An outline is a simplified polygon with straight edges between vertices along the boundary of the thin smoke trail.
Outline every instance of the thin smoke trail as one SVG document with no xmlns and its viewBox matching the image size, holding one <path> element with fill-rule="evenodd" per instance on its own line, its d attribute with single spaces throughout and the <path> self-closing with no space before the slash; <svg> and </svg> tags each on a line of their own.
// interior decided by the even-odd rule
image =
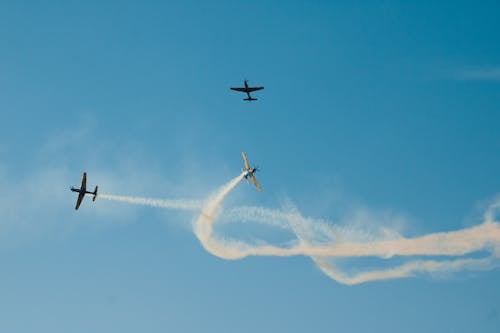
<svg viewBox="0 0 500 333">
<path fill-rule="evenodd" d="M 188 211 L 198 210 L 202 207 L 202 203 L 200 201 L 188 200 L 175 200 L 157 199 L 137 197 L 127 196 L 122 196 L 107 194 L 99 194 L 98 197 L 100 199 L 104 199 L 108 200 L 125 202 L 138 205 L 143 205 L 155 207 L 182 210 L 190 210 Z"/>
<path fill-rule="evenodd" d="M 329 261 L 324 258 L 312 257 L 315 264 L 329 277 L 343 284 L 352 285 L 373 281 L 377 281 L 412 277 L 420 273 L 446 273 L 467 270 L 488 270 L 499 266 L 499 261 L 497 257 L 493 256 L 478 259 L 470 258 L 447 260 L 414 260 L 399 266 L 392 268 L 363 272 L 350 276 L 335 267 Z"/>
</svg>

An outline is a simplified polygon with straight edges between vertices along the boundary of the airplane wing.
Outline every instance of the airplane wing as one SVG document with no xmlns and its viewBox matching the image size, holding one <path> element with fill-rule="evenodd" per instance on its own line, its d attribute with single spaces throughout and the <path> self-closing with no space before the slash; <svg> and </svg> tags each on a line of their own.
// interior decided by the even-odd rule
<svg viewBox="0 0 500 333">
<path fill-rule="evenodd" d="M 232 87 L 229 89 L 241 92 L 248 92 L 248 89 L 246 88 L 238 88 Z"/>
<path fill-rule="evenodd" d="M 253 182 L 259 191 L 263 190 L 262 189 L 260 185 L 253 174 L 251 174 L 251 177 Z"/>
<path fill-rule="evenodd" d="M 250 87 L 246 89 L 247 92 L 251 92 L 261 90 L 265 88 L 261 86 L 259 87 Z"/>
<path fill-rule="evenodd" d="M 244 152 L 242 152 L 242 156 L 244 160 L 245 167 L 247 170 L 250 169 L 250 165 L 249 164 L 246 156 Z"/>
<path fill-rule="evenodd" d="M 79 210 L 78 209 L 85 195 L 85 192 L 80 192 L 78 196 L 75 208 L 75 210 Z"/>
<path fill-rule="evenodd" d="M 80 189 L 83 191 L 87 190 L 86 189 L 86 172 L 84 172 L 82 177 L 82 181 Z"/>
</svg>

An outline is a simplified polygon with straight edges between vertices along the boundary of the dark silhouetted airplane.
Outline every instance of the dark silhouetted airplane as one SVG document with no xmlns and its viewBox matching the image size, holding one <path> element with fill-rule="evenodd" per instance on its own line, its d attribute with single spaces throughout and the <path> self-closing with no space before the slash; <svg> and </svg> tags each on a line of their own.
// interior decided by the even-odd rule
<svg viewBox="0 0 500 333">
<path fill-rule="evenodd" d="M 248 97 L 243 99 L 246 101 L 253 101 L 258 99 L 256 98 L 252 98 L 250 94 L 250 92 L 256 91 L 264 89 L 265 88 L 261 86 L 257 87 L 249 87 L 248 85 L 248 81 L 246 80 L 244 80 L 244 87 L 241 88 L 237 87 L 232 87 L 229 89 L 233 90 L 246 93 Z"/>
<path fill-rule="evenodd" d="M 75 209 L 77 211 L 86 193 L 87 194 L 91 194 L 93 195 L 93 199 L 91 200 L 95 201 L 97 195 L 98 187 L 99 186 L 96 186 L 94 192 L 87 191 L 86 188 L 86 172 L 84 172 L 82 178 L 81 186 L 82 187 L 78 188 L 71 187 L 71 191 L 79 193 L 76 204 Z"/>
</svg>

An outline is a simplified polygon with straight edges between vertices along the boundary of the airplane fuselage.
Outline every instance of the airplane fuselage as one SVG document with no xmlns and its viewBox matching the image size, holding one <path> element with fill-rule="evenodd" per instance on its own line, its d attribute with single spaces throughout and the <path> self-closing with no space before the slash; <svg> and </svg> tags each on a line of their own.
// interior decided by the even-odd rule
<svg viewBox="0 0 500 333">
<path fill-rule="evenodd" d="M 94 194 L 94 192 L 87 191 L 86 189 L 84 190 L 72 187 L 71 186 L 71 191 L 79 193 L 90 194 Z"/>
<path fill-rule="evenodd" d="M 244 178 L 246 179 L 250 176 L 254 174 L 257 170 L 256 168 L 253 168 L 249 169 L 243 169 L 244 172 L 246 172 Z"/>
</svg>

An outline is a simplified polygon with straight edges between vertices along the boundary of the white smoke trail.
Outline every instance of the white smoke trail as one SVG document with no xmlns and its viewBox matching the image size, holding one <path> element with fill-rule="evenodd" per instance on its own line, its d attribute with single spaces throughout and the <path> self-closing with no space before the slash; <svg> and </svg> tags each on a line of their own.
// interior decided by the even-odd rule
<svg viewBox="0 0 500 333">
<path fill-rule="evenodd" d="M 418 273 L 446 273 L 464 270 L 489 270 L 498 267 L 498 258 L 491 256 L 490 257 L 477 259 L 470 258 L 450 260 L 414 260 L 397 267 L 379 270 L 368 271 L 349 276 L 340 270 L 336 268 L 324 258 L 313 257 L 315 264 L 329 277 L 341 283 L 351 285 L 372 281 L 405 278 L 414 276 Z"/>
<path fill-rule="evenodd" d="M 206 250 L 219 257 L 226 259 L 239 259 L 249 256 L 292 256 L 299 255 L 310 256 L 319 268 L 332 279 L 345 284 L 355 284 L 370 281 L 408 277 L 420 272 L 448 272 L 466 269 L 473 270 L 490 269 L 498 265 L 500 253 L 500 224 L 494 220 L 494 212 L 500 205 L 500 198 L 487 210 L 483 223 L 477 226 L 456 231 L 435 233 L 413 238 L 405 238 L 394 232 L 387 232 L 377 240 L 359 241 L 360 237 L 351 230 L 334 226 L 324 221 L 303 218 L 294 207 L 287 207 L 283 210 L 271 210 L 258 207 L 243 207 L 231 210 L 223 219 L 228 220 L 258 222 L 292 231 L 297 239 L 286 247 L 275 246 L 261 242 L 254 244 L 233 240 L 215 238 L 214 227 L 219 207 L 224 199 L 244 176 L 240 175 L 223 187 L 211 198 L 206 203 L 194 226 L 195 233 Z M 349 276 L 333 265 L 327 258 L 344 257 L 376 257 L 387 259 L 396 256 L 439 256 L 462 257 L 480 251 L 486 251 L 490 253 L 488 257 L 479 259 L 467 258 L 460 258 L 452 260 L 413 260 L 398 267 L 361 273 L 353 276 Z"/>
<path fill-rule="evenodd" d="M 198 210 L 202 207 L 202 203 L 200 201 L 188 200 L 176 200 L 156 199 L 146 198 L 127 196 L 121 196 L 106 194 L 98 194 L 98 198 L 102 199 L 125 202 L 133 204 L 150 206 L 154 207 L 174 209 L 181 210 L 190 210 L 188 211 Z"/>
<path fill-rule="evenodd" d="M 194 232 L 204 248 L 215 256 L 226 259 L 239 259 L 249 256 L 290 256 L 301 255 L 310 257 L 322 272 L 331 278 L 341 283 L 350 285 L 372 281 L 410 277 L 420 273 L 444 273 L 462 270 L 485 270 L 497 267 L 500 263 L 500 224 L 495 219 L 495 214 L 500 207 L 500 196 L 485 212 L 483 224 L 455 231 L 434 233 L 414 238 L 406 238 L 387 228 L 378 233 L 368 233 L 348 227 L 341 227 L 324 220 L 306 218 L 291 204 L 285 205 L 280 211 L 258 207 L 238 207 L 222 213 L 221 206 L 224 200 L 243 178 L 246 173 L 242 173 L 223 186 L 203 203 L 199 201 L 185 200 L 167 200 L 100 194 L 99 198 L 155 207 L 193 211 L 201 211 L 193 226 Z M 286 246 L 277 246 L 260 241 L 256 244 L 225 238 L 219 238 L 215 235 L 214 226 L 217 221 L 226 222 L 257 222 L 291 232 L 296 238 Z M 332 259 L 339 258 L 376 257 L 386 260 L 395 256 L 409 259 L 405 264 L 395 267 L 348 274 L 333 264 Z M 414 259 L 415 256 L 425 257 L 448 256 L 448 260 L 438 259 Z M 480 252 L 489 254 L 482 258 L 463 257 Z"/>
<path fill-rule="evenodd" d="M 452 256 L 463 255 L 485 249 L 493 249 L 500 244 L 500 224 L 492 221 L 487 221 L 477 226 L 456 231 L 435 233 L 415 238 L 406 238 L 399 236 L 395 239 L 372 241 L 348 241 L 350 231 L 326 224 L 325 222 L 305 219 L 296 212 L 290 211 L 269 210 L 256 207 L 245 207 L 230 211 L 229 216 L 238 220 L 249 220 L 280 227 L 295 232 L 299 242 L 294 246 L 289 248 L 276 247 L 271 245 L 257 246 L 228 247 L 227 259 L 234 258 L 241 258 L 252 255 L 266 255 L 289 256 L 298 255 L 332 257 L 355 257 L 374 256 L 388 258 L 397 255 L 402 256 L 431 255 Z M 330 239 L 314 245 L 306 244 L 305 239 L 313 239 L 309 243 L 319 243 L 314 240 L 320 237 Z M 212 227 L 214 221 L 213 216 L 206 214 L 211 216 L 209 220 Z"/>
<path fill-rule="evenodd" d="M 245 175 L 245 173 L 243 173 L 233 179 L 216 192 L 216 194 L 209 198 L 205 204 L 199 216 L 194 225 L 194 231 L 196 235 L 205 249 L 216 256 L 223 257 L 223 249 L 218 246 L 222 243 L 213 238 L 213 225 L 215 221 L 215 216 L 220 205 L 226 196 L 235 188 Z"/>
</svg>

